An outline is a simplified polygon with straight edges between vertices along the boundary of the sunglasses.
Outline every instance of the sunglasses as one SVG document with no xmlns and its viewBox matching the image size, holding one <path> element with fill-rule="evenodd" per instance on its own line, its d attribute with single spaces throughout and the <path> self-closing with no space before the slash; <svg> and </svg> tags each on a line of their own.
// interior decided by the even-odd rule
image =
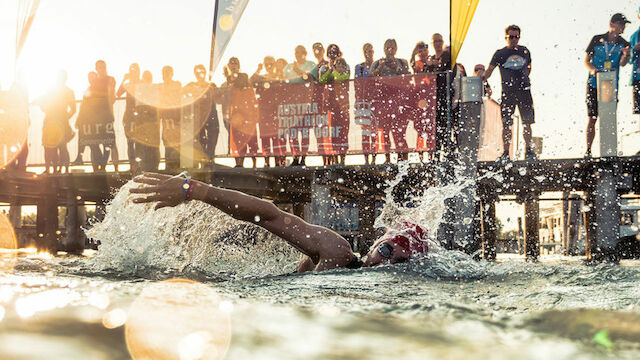
<svg viewBox="0 0 640 360">
<path fill-rule="evenodd" d="M 521 37 L 518 35 L 507 35 L 509 36 L 505 36 L 505 38 L 510 39 L 518 39 Z"/>
</svg>

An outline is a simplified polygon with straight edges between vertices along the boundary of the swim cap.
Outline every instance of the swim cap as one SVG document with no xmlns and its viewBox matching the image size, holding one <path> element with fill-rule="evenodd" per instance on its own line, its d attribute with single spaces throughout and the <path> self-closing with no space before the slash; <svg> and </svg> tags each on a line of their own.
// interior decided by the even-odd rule
<svg viewBox="0 0 640 360">
<path fill-rule="evenodd" d="M 396 230 L 389 230 L 383 238 L 389 240 L 415 255 L 424 254 L 428 252 L 428 235 L 427 231 L 423 230 L 419 225 L 405 222 Z"/>
</svg>

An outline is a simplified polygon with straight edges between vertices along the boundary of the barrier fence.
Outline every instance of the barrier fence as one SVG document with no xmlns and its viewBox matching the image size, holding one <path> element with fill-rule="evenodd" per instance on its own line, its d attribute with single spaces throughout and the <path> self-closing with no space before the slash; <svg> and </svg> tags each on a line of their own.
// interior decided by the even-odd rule
<svg viewBox="0 0 640 360">
<path fill-rule="evenodd" d="M 182 96 L 182 105 L 154 110 L 155 118 L 146 126 L 137 126 L 135 131 L 125 131 L 125 99 L 118 99 L 113 108 L 115 122 L 108 128 L 115 136 L 120 162 L 127 162 L 127 136 L 133 138 L 156 139 L 144 145 L 160 148 L 160 156 L 164 159 L 166 147 L 178 152 L 192 152 L 194 158 L 205 156 L 198 150 L 206 146 L 197 142 L 207 141 L 214 147 L 207 155 L 215 157 L 329 155 L 427 152 L 436 151 L 436 126 L 438 109 L 436 79 L 438 74 L 419 74 L 408 76 L 366 78 L 323 84 L 315 82 L 286 83 L 266 82 L 255 83 L 253 88 L 228 87 L 211 90 L 210 97 L 217 103 L 215 116 L 202 115 L 202 93 L 185 95 L 183 90 L 177 96 Z M 480 130 L 480 160 L 495 160 L 502 152 L 500 106 L 492 100 L 486 98 Z M 27 164 L 33 166 L 44 165 L 43 130 L 44 115 L 39 107 L 32 105 L 29 109 L 28 139 L 29 151 Z M 9 123 L 16 124 L 16 111 L 10 110 L 3 100 L 0 125 L 1 157 L 10 158 L 20 142 L 19 125 L 12 132 L 2 131 Z M 149 99 L 163 97 L 161 84 L 148 85 L 137 105 L 155 102 Z M 78 138 L 76 134 L 67 145 L 72 160 L 76 158 L 78 151 Z M 208 127 L 209 135 L 204 138 L 197 135 Z M 75 125 L 80 105 L 69 123 Z M 87 150 L 82 159 L 87 163 L 90 158 Z"/>
</svg>

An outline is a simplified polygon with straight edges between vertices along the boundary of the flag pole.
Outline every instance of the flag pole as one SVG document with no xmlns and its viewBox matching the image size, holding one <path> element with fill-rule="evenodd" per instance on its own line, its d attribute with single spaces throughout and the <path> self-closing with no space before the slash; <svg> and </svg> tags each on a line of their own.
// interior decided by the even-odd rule
<svg viewBox="0 0 640 360">
<path fill-rule="evenodd" d="M 214 52 L 215 48 L 216 34 L 218 19 L 218 14 L 219 0 L 215 0 L 214 13 L 212 31 L 211 51 L 210 53 L 209 76 L 209 81 L 213 80 L 212 79 L 213 72 Z"/>
</svg>

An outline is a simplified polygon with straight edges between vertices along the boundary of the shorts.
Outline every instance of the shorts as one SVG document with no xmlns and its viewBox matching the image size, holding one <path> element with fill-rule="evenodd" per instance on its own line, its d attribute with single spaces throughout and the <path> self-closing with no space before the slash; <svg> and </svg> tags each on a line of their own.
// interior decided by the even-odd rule
<svg viewBox="0 0 640 360">
<path fill-rule="evenodd" d="M 634 80 L 633 83 L 633 91 L 633 114 L 640 114 L 640 80 Z"/>
<path fill-rule="evenodd" d="M 517 105 L 521 118 L 523 124 L 527 125 L 535 123 L 535 116 L 532 97 L 529 89 L 525 90 L 512 90 L 502 93 L 501 109 L 503 125 L 506 126 L 511 126 L 513 123 L 513 116 Z"/>
<path fill-rule="evenodd" d="M 588 117 L 593 118 L 598 118 L 598 101 L 597 88 L 587 85 L 586 96 L 586 100 Z"/>
</svg>

